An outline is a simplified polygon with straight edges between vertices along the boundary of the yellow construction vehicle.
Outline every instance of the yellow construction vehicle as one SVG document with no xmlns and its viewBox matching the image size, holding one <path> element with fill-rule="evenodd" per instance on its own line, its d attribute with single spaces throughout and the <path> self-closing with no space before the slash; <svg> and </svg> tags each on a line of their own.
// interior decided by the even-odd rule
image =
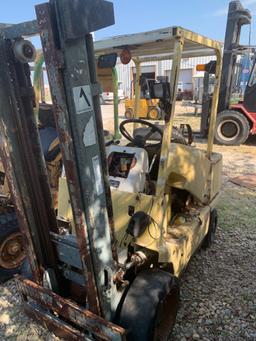
<svg viewBox="0 0 256 341">
<path fill-rule="evenodd" d="M 120 123 L 120 132 L 124 138 L 119 145 L 113 144 L 106 148 L 107 162 L 113 209 L 114 229 L 118 254 L 125 258 L 124 269 L 120 269 L 115 278 L 116 282 L 129 288 L 115 321 L 120 325 L 126 328 L 128 340 L 158 340 L 158 336 L 166 341 L 173 325 L 178 307 L 179 287 L 177 280 L 185 269 L 192 256 L 200 246 L 207 247 L 214 241 L 218 218 L 215 206 L 218 199 L 221 185 L 222 155 L 213 152 L 213 136 L 216 114 L 217 97 L 219 85 L 215 84 L 214 98 L 211 114 L 211 128 L 206 151 L 187 144 L 185 138 L 175 139 L 173 143 L 169 143 L 171 135 L 174 111 L 174 106 L 170 106 L 171 101 L 175 101 L 175 84 L 156 82 L 151 85 L 150 91 L 157 97 L 156 101 L 164 111 L 167 122 L 156 125 L 140 118 L 130 118 Z M 191 44 L 196 43 L 212 48 L 211 53 L 216 52 L 218 78 L 221 69 L 220 44 L 180 28 L 170 29 L 171 34 L 178 32 L 179 39 L 174 43 L 175 51 L 172 81 L 178 71 L 183 43 Z M 136 41 L 145 54 L 146 45 L 144 34 L 135 34 L 130 36 L 116 38 L 95 43 L 96 54 L 122 53 L 118 46 L 124 44 L 138 60 L 139 50 L 128 45 L 128 41 Z M 60 179 L 58 214 L 71 220 L 72 233 L 76 235 L 71 208 L 66 177 Z M 152 336 L 152 327 L 155 323 L 154 316 L 158 314 L 158 299 L 152 294 L 156 290 L 163 299 L 163 313 L 161 323 L 155 332 L 157 336 Z M 148 45 L 156 54 L 164 49 L 158 41 L 150 40 L 151 35 L 147 33 Z M 137 98 L 138 109 L 137 116 L 141 116 L 141 106 L 142 100 Z M 152 38 L 156 35 L 162 36 L 164 30 L 152 31 Z M 169 88 L 173 89 L 173 93 L 167 92 Z M 165 274 L 172 274 L 173 279 Z M 136 107 L 132 100 L 131 106 Z M 169 119 L 167 113 L 170 108 Z M 140 329 L 137 325 L 140 320 Z"/>
<path fill-rule="evenodd" d="M 142 98 L 139 102 L 139 108 L 138 117 L 148 119 L 157 120 L 161 118 L 161 110 L 158 105 L 159 101 L 158 99 L 146 99 Z M 125 115 L 126 119 L 133 118 L 135 114 L 135 99 L 126 99 L 125 102 Z"/>
<path fill-rule="evenodd" d="M 148 32 L 112 38 L 94 43 L 90 32 L 114 23 L 113 4 L 107 1 L 78 0 L 74 1 L 52 0 L 36 6 L 37 22 L 5 29 L 0 39 L 0 99 L 2 107 L 0 125 L 2 142 L 0 149 L 5 161 L 9 183 L 15 184 L 11 189 L 26 247 L 33 277 L 33 281 L 18 277 L 17 282 L 26 312 L 59 336 L 68 340 L 102 340 L 129 341 L 168 340 L 175 322 L 179 300 L 179 277 L 200 245 L 209 246 L 214 239 L 217 225 L 216 203 L 220 192 L 222 161 L 222 155 L 212 152 L 221 67 L 221 47 L 219 43 L 180 27 L 171 27 Z M 99 96 L 100 87 L 96 79 L 95 53 L 99 62 L 113 68 L 118 55 L 124 61 L 123 50 L 136 61 L 138 80 L 140 63 L 147 59 L 173 59 L 170 82 L 151 82 L 150 87 L 151 97 L 158 99 L 163 113 L 163 120 L 160 125 L 138 118 L 141 82 L 136 82 L 135 101 L 135 118 L 125 120 L 120 125 L 120 131 L 123 136 L 120 144 L 112 143 L 105 147 Z M 179 70 L 182 56 L 186 57 L 216 54 L 216 82 L 213 96 L 208 140 L 206 151 L 184 143 L 178 143 L 171 140 L 173 127 Z M 53 102 L 53 111 L 61 150 L 64 169 L 61 184 L 66 187 L 61 200 L 67 212 L 71 206 L 73 226 L 56 219 L 39 133 L 34 118 L 30 76 L 26 62 L 31 54 L 31 44 L 20 38 L 40 32 L 42 46 Z"/>
<path fill-rule="evenodd" d="M 135 113 L 137 108 L 137 117 L 146 119 L 157 120 L 162 119 L 163 114 L 162 110 L 159 106 L 159 99 L 154 97 L 150 90 L 150 85 L 156 81 L 153 79 L 148 79 L 144 77 L 140 76 L 140 72 L 135 84 L 138 87 L 138 81 L 140 88 L 140 99 L 136 104 L 135 97 L 125 100 L 125 116 L 127 119 L 135 117 Z M 134 87 L 138 92 L 138 88 Z M 136 109 L 136 105 L 138 106 Z M 136 62 L 137 64 L 137 59 Z"/>
</svg>

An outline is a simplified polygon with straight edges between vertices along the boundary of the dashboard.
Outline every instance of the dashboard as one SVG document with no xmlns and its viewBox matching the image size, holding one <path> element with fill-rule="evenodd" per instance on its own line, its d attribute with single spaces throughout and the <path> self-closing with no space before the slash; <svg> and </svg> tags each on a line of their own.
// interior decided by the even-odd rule
<svg viewBox="0 0 256 341">
<path fill-rule="evenodd" d="M 110 185 L 112 189 L 117 189 L 123 191 L 135 193 L 144 191 L 146 179 L 146 175 L 149 167 L 148 162 L 148 157 L 147 153 L 144 149 L 135 147 L 130 147 L 115 145 L 111 145 L 106 148 L 108 164 L 109 178 Z"/>
</svg>

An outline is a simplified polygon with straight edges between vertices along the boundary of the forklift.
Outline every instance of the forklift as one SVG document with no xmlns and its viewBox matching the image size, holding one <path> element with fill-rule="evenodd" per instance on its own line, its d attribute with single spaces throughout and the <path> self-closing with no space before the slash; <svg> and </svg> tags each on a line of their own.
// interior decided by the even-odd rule
<svg viewBox="0 0 256 341">
<path fill-rule="evenodd" d="M 214 239 L 217 226 L 216 204 L 219 197 L 221 184 L 222 156 L 213 152 L 213 144 L 219 88 L 220 83 L 216 81 L 212 104 L 207 150 L 203 150 L 184 144 L 171 142 L 172 131 L 181 57 L 203 52 L 216 54 L 216 77 L 218 81 L 221 71 L 221 47 L 220 43 L 180 27 L 172 27 L 105 40 L 94 49 L 93 37 L 89 33 L 114 24 L 113 3 L 103 0 L 51 0 L 36 6 L 37 20 L 11 26 L 1 31 L 0 40 L 0 127 L 1 135 L 0 152 L 32 272 L 32 280 L 17 276 L 16 281 L 25 312 L 58 336 L 70 341 L 117 340 L 139 341 L 158 340 L 168 340 L 174 326 L 179 303 L 179 278 L 187 266 L 190 259 L 200 246 L 209 246 Z M 170 82 L 152 83 L 150 91 L 158 98 L 165 113 L 163 129 L 152 123 L 137 117 L 123 121 L 119 127 L 124 138 L 121 144 L 113 143 L 105 147 L 100 101 L 101 89 L 96 76 L 95 51 L 99 54 L 98 63 L 113 68 L 117 57 L 121 55 L 124 47 L 136 58 L 154 55 L 173 59 Z M 25 38 L 40 34 L 45 63 L 53 102 L 53 111 L 61 149 L 65 177 L 68 190 L 68 201 L 72 209 L 73 227 L 66 220 L 56 216 L 38 129 L 34 113 L 34 93 L 31 81 L 29 63 L 35 54 L 35 47 Z M 147 135 L 141 135 L 135 128 L 139 125 L 148 129 Z"/>
<path fill-rule="evenodd" d="M 7 179 L 3 165 L 0 158 L 0 282 L 2 283 L 10 279 L 16 274 L 23 273 L 29 276 L 29 267 L 26 259 L 26 255 L 22 235 L 20 231 L 15 210 L 10 191 L 8 186 Z M 35 61 L 35 65 L 30 68 L 34 70 L 33 87 L 35 91 L 35 103 L 36 101 L 35 113 L 38 124 L 40 139 L 42 146 L 48 174 L 51 191 L 55 201 L 54 206 L 57 207 L 58 189 L 58 183 L 61 172 L 61 164 L 62 164 L 58 138 L 56 131 L 51 105 L 45 103 L 43 78 L 42 75 L 42 56 L 39 55 L 39 59 Z"/>
<path fill-rule="evenodd" d="M 240 43 L 241 30 L 244 25 L 250 25 L 252 18 L 249 10 L 244 9 L 240 1 L 230 1 L 229 8 L 224 46 L 222 74 L 216 126 L 215 139 L 216 143 L 224 145 L 239 145 L 244 143 L 250 134 L 255 136 L 256 132 L 256 103 L 255 99 L 256 93 L 256 61 L 254 60 L 249 79 L 247 83 L 242 101 L 235 104 L 231 104 L 231 100 L 235 83 L 237 67 L 237 56 L 242 55 L 251 51 L 250 47 L 241 46 Z M 215 74 L 215 62 L 212 61 L 205 65 L 197 65 L 197 71 L 205 71 L 202 109 L 201 130 L 201 136 L 206 137 L 208 133 L 209 123 L 209 109 L 211 101 L 211 94 L 209 94 L 209 76 Z"/>
<path fill-rule="evenodd" d="M 149 91 L 141 91 L 141 95 L 139 105 L 139 110 L 138 117 L 141 118 L 152 120 L 160 120 L 162 117 L 162 112 L 159 106 L 159 99 L 153 98 L 150 95 Z M 129 119 L 135 117 L 135 110 L 136 112 L 135 103 L 135 99 L 133 96 L 133 98 L 125 100 L 125 118 Z M 155 82 L 155 79 L 150 79 L 141 76 L 139 80 L 140 84 L 139 83 L 141 90 L 143 85 L 147 87 L 149 83 Z M 135 66 L 137 62 L 138 61 L 135 61 Z M 136 78 L 135 80 L 135 85 L 136 83 Z"/>
</svg>

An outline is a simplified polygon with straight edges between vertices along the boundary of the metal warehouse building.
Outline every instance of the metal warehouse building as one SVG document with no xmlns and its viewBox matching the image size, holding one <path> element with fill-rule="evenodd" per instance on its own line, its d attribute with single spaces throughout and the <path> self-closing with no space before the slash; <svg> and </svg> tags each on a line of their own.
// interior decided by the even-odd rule
<svg viewBox="0 0 256 341">
<path fill-rule="evenodd" d="M 196 69 L 196 64 L 203 64 L 207 63 L 211 60 L 215 60 L 215 56 L 207 56 L 209 57 L 191 58 L 186 58 L 182 59 L 180 72 L 179 79 L 179 87 L 182 91 L 187 90 L 194 91 L 194 76 L 197 74 Z M 119 83 L 119 87 L 124 91 L 125 96 L 130 97 L 131 93 L 133 89 L 133 81 L 136 74 L 135 64 L 132 62 L 127 65 L 122 64 L 118 61 L 117 67 Z M 172 66 L 172 60 L 163 61 L 149 62 L 142 63 L 142 75 L 148 78 L 152 79 L 156 79 L 161 76 L 170 77 L 170 73 Z"/>
</svg>

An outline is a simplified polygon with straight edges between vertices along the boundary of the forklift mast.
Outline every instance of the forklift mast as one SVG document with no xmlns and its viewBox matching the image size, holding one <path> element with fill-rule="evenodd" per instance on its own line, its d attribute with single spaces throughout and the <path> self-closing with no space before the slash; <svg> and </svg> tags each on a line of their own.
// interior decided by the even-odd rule
<svg viewBox="0 0 256 341">
<path fill-rule="evenodd" d="M 250 10 L 244 9 L 240 1 L 230 1 L 229 7 L 223 54 L 223 62 L 220 85 L 220 90 L 217 114 L 228 109 L 230 104 L 230 99 L 232 95 L 233 87 L 235 79 L 235 71 L 237 64 L 237 55 L 242 54 L 243 47 L 240 44 L 240 40 L 242 25 L 251 25 L 251 15 Z M 215 61 L 211 61 L 205 65 L 204 83 L 203 87 L 202 112 L 200 127 L 200 135 L 207 138 L 209 126 L 209 119 L 211 103 L 211 95 L 209 91 L 209 84 L 210 76 L 215 74 Z"/>
<path fill-rule="evenodd" d="M 240 1 L 231 1 L 229 5 L 228 17 L 227 22 L 225 38 L 224 47 L 223 62 L 221 82 L 218 108 L 218 112 L 224 111 L 224 110 L 229 108 L 230 100 L 232 93 L 233 77 L 237 59 L 237 55 L 239 54 L 239 49 L 241 48 L 240 43 L 241 30 L 243 25 L 250 25 L 252 17 L 250 11 L 246 9 L 244 9 Z"/>
<path fill-rule="evenodd" d="M 245 89 L 244 96 L 243 104 L 245 109 L 255 115 L 256 111 L 256 99 L 255 101 L 256 95 L 256 60 L 254 56 L 254 58 L 253 65 L 251 71 L 248 82 L 246 85 Z M 254 128 L 254 132 L 255 134 L 255 130 Z"/>
</svg>

